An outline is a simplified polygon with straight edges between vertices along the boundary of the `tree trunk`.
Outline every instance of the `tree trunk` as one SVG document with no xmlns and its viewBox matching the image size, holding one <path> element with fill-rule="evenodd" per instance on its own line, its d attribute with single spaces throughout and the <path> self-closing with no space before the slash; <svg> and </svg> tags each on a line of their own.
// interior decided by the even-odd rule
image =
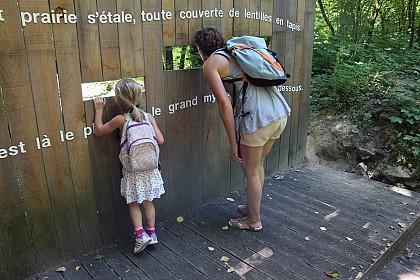
<svg viewBox="0 0 420 280">
<path fill-rule="evenodd" d="M 408 0 L 408 16 L 410 33 L 409 34 L 410 39 L 409 42 L 409 47 L 410 49 L 413 48 L 414 43 L 415 31 L 415 22 L 416 4 L 416 0 Z"/>
<path fill-rule="evenodd" d="M 325 10 L 323 5 L 322 0 L 317 0 L 318 5 L 320 9 L 322 15 L 330 31 L 332 36 L 335 36 L 335 30 L 331 23 L 330 22 L 327 15 L 326 16 Z"/>
<path fill-rule="evenodd" d="M 369 43 L 373 36 L 374 31 L 377 18 L 378 18 L 380 10 L 382 6 L 382 4 L 381 0 L 376 0 L 375 6 L 373 11 L 372 14 L 372 18 L 370 22 L 369 28 L 368 35 L 367 43 Z M 408 0 L 410 1 L 412 0 Z"/>
</svg>

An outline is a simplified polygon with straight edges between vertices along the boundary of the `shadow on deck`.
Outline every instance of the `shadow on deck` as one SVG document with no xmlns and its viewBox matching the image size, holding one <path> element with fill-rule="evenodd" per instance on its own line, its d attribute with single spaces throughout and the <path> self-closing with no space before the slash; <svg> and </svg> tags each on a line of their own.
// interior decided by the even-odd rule
<svg viewBox="0 0 420 280">
<path fill-rule="evenodd" d="M 99 251 L 64 264 L 66 272 L 56 272 L 57 266 L 30 279 L 218 279 L 331 279 L 325 272 L 337 272 L 337 279 L 420 279 L 420 250 L 417 243 L 412 246 L 414 253 L 409 260 L 410 268 L 396 261 L 397 270 L 394 264 L 397 257 L 404 258 L 406 242 L 419 239 L 420 217 L 420 194 L 390 187 L 384 184 L 320 165 L 297 170 L 291 169 L 283 173 L 284 178 L 268 177 L 265 182 L 261 212 L 264 229 L 260 232 L 243 231 L 225 227 L 229 218 L 241 216 L 235 208 L 246 201 L 244 192 L 233 193 L 229 196 L 233 201 L 221 198 L 184 214 L 182 222 L 177 222 L 175 217 L 156 226 L 160 244 L 148 247 L 138 255 L 133 254 L 133 241 L 128 241 Z M 103 259 L 95 260 L 97 254 L 103 255 Z M 412 278 L 400 278 L 403 273 Z"/>
</svg>

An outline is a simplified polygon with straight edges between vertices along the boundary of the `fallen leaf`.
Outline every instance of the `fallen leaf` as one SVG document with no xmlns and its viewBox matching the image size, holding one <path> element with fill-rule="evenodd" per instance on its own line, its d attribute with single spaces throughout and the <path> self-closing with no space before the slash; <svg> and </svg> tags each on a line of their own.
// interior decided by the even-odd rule
<svg viewBox="0 0 420 280">
<path fill-rule="evenodd" d="M 410 251 L 406 254 L 406 258 L 409 259 L 411 259 L 413 257 L 413 253 L 414 252 Z"/>
<path fill-rule="evenodd" d="M 227 262 L 231 259 L 229 257 L 223 256 L 222 256 L 220 260 L 223 262 Z"/>
<path fill-rule="evenodd" d="M 177 221 L 178 223 L 182 223 L 184 220 L 185 219 L 181 216 L 179 216 L 178 218 L 177 216 Z"/>
<path fill-rule="evenodd" d="M 66 271 L 66 267 L 60 267 L 55 270 L 58 272 L 65 272 Z"/>
<path fill-rule="evenodd" d="M 324 274 L 329 277 L 333 278 L 337 278 L 339 275 L 338 269 L 336 268 L 335 267 L 333 271 L 324 271 Z"/>
<path fill-rule="evenodd" d="M 79 271 L 81 267 L 82 266 L 76 266 L 75 269 L 77 271 Z"/>
<path fill-rule="evenodd" d="M 361 279 L 362 275 L 363 277 L 363 272 L 358 272 L 357 277 L 356 275 L 355 280 L 357 280 Z"/>
<path fill-rule="evenodd" d="M 232 202 L 236 201 L 232 198 L 229 197 L 225 199 L 229 200 L 228 201 Z"/>
<path fill-rule="evenodd" d="M 213 247 L 209 246 L 208 249 L 210 251 L 214 251 L 216 249 Z"/>
<path fill-rule="evenodd" d="M 101 260 L 106 256 L 99 254 L 97 254 L 94 259 L 97 260 Z"/>
<path fill-rule="evenodd" d="M 280 174 L 277 175 L 273 177 L 277 180 L 280 180 L 284 179 L 284 176 Z"/>
<path fill-rule="evenodd" d="M 348 241 L 352 241 L 354 240 L 350 237 L 346 237 L 346 238 Z"/>
<path fill-rule="evenodd" d="M 227 226 L 222 227 L 223 230 L 228 230 L 230 228 Z"/>
<path fill-rule="evenodd" d="M 320 229 L 322 231 L 326 231 L 328 229 L 325 227 L 321 226 Z"/>
<path fill-rule="evenodd" d="M 228 267 L 230 268 L 226 271 L 229 273 L 231 273 L 235 271 L 236 270 L 232 267 Z"/>
</svg>

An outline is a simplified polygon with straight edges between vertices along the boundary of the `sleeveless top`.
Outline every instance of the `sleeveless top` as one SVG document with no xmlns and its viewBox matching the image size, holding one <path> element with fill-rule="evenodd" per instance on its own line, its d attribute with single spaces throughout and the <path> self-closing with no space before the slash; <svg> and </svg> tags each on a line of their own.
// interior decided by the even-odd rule
<svg viewBox="0 0 420 280">
<path fill-rule="evenodd" d="M 248 83 L 244 98 L 242 93 L 243 85 L 243 81 L 231 82 L 233 80 L 242 78 L 243 73 L 235 58 L 230 55 L 223 50 L 217 50 L 212 54 L 217 54 L 222 55 L 229 59 L 230 63 L 230 76 L 226 77 L 222 79 L 227 93 L 231 96 L 234 107 L 235 123 L 236 131 L 242 134 L 249 134 L 278 120 L 286 115 L 290 115 L 291 111 L 289 106 L 279 90 L 276 86 L 266 87 L 258 87 Z M 234 92 L 234 88 L 236 88 L 236 95 Z"/>
</svg>

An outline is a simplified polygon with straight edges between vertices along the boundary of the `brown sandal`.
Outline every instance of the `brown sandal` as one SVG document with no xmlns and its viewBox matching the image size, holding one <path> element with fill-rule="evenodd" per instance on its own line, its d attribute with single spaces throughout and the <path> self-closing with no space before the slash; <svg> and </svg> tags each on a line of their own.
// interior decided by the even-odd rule
<svg viewBox="0 0 420 280">
<path fill-rule="evenodd" d="M 245 217 L 236 219 L 232 219 L 229 221 L 229 225 L 234 228 L 244 230 L 257 231 L 261 231 L 262 229 L 262 225 L 258 227 L 255 227 L 253 224 L 260 222 L 260 219 L 258 218 L 251 218 L 247 216 Z"/>
<path fill-rule="evenodd" d="M 242 214 L 246 216 L 248 215 L 248 210 L 247 205 L 238 205 L 237 210 Z"/>
</svg>

